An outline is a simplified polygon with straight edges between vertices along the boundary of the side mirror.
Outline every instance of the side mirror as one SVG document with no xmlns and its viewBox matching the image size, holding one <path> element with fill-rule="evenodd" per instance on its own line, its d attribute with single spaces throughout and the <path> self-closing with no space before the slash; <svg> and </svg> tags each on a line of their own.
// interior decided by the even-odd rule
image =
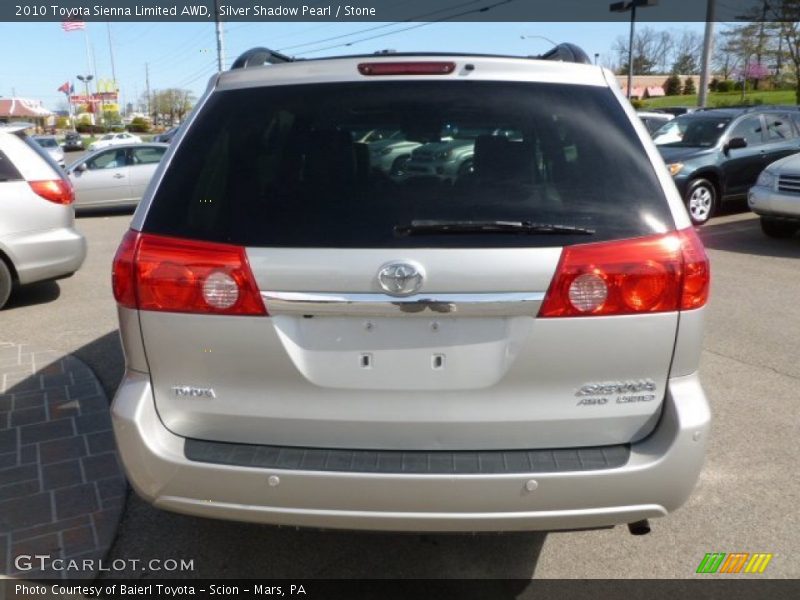
<svg viewBox="0 0 800 600">
<path fill-rule="evenodd" d="M 80 163 L 80 164 L 76 166 L 73 170 L 75 172 L 83 172 L 89 169 L 86 163 Z"/>
<path fill-rule="evenodd" d="M 728 150 L 737 149 L 741 149 L 747 147 L 747 142 L 744 138 L 740 137 L 735 137 L 730 139 L 726 147 Z"/>
</svg>

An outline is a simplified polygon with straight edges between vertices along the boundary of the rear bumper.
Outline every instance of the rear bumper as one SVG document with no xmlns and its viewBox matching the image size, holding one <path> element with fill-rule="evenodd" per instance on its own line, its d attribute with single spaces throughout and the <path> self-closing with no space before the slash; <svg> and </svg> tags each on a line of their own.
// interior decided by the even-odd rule
<svg viewBox="0 0 800 600">
<path fill-rule="evenodd" d="M 329 472 L 308 470 L 268 469 L 197 462 L 187 459 L 184 452 L 185 439 L 168 431 L 157 416 L 148 375 L 129 371 L 118 389 L 112 408 L 112 419 L 122 461 L 132 485 L 138 494 L 158 507 L 190 515 L 285 525 L 332 528 L 410 531 L 475 531 L 542 530 L 600 527 L 665 515 L 683 504 L 690 495 L 702 467 L 710 421 L 709 407 L 696 375 L 671 379 L 660 424 L 648 438 L 631 446 L 630 460 L 622 467 L 604 470 L 511 474 L 432 475 L 422 474 Z"/>
<path fill-rule="evenodd" d="M 771 190 L 761 186 L 753 186 L 748 193 L 748 205 L 751 210 L 757 214 L 765 216 L 773 216 L 800 219 L 800 195 L 792 195 Z"/>
<path fill-rule="evenodd" d="M 80 268 L 86 256 L 86 242 L 84 237 L 72 227 L 63 227 L 47 230 L 30 231 L 8 237 L 3 240 L 18 275 L 19 283 L 24 284 L 59 278 L 72 274 Z"/>
</svg>

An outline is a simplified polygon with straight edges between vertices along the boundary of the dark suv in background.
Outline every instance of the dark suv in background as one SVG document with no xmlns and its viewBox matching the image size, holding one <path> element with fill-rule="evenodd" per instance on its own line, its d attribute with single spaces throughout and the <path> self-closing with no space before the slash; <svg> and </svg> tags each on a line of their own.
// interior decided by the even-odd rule
<svg viewBox="0 0 800 600">
<path fill-rule="evenodd" d="M 754 185 L 761 171 L 772 162 L 800 151 L 800 114 L 796 107 L 778 108 L 777 107 L 710 109 L 682 115 L 666 124 L 654 134 L 654 139 L 685 202 L 692 220 L 697 225 L 705 223 L 718 209 L 722 201 L 745 197 L 750 187 Z"/>
</svg>

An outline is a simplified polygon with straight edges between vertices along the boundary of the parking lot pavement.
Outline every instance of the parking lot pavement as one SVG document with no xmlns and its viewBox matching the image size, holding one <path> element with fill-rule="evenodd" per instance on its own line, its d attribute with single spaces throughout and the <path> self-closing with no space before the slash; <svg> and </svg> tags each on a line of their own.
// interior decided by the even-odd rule
<svg viewBox="0 0 800 600">
<path fill-rule="evenodd" d="M 702 378 L 715 416 L 708 460 L 697 489 L 688 504 L 668 518 L 654 521 L 652 534 L 635 538 L 623 527 L 600 531 L 498 535 L 408 535 L 302 531 L 194 518 L 158 511 L 129 494 L 125 513 L 109 558 L 183 558 L 194 560 L 194 571 L 178 573 L 125 571 L 121 575 L 164 577 L 450 577 L 691 578 L 706 552 L 773 552 L 765 577 L 800 577 L 800 513 L 796 509 L 800 491 L 795 458 L 800 429 L 798 382 L 800 378 L 800 238 L 772 241 L 761 234 L 756 217 L 746 214 L 717 218 L 700 231 L 712 259 L 713 283 L 702 362 Z M 110 263 L 117 244 L 129 221 L 130 215 L 80 217 L 77 224 L 89 240 L 89 254 L 83 269 L 69 280 L 38 286 L 20 294 L 0 316 L 4 339 L 75 353 L 95 371 L 110 397 L 122 373 L 114 306 L 110 290 Z"/>
<path fill-rule="evenodd" d="M 11 558 L 21 555 L 49 555 L 52 559 L 88 560 L 92 567 L 75 574 L 87 578 L 95 578 L 97 561 L 105 556 L 114 540 L 127 488 L 116 454 L 107 397 L 90 369 L 75 357 L 30 346 L 0 342 L 0 573 L 30 577 L 61 578 L 66 572 L 26 561 L 20 564 Z"/>
</svg>

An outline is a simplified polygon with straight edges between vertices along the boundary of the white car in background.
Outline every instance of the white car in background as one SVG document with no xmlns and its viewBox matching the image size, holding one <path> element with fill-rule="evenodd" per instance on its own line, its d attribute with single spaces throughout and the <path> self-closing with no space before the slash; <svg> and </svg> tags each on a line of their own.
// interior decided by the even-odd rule
<svg viewBox="0 0 800 600">
<path fill-rule="evenodd" d="M 142 143 L 142 138 L 124 131 L 123 133 L 112 133 L 104 135 L 89 145 L 88 150 L 93 151 L 112 146 Z"/>
<path fill-rule="evenodd" d="M 652 135 L 667 123 L 675 118 L 674 115 L 668 113 L 637 111 L 637 115 Z"/>
</svg>

